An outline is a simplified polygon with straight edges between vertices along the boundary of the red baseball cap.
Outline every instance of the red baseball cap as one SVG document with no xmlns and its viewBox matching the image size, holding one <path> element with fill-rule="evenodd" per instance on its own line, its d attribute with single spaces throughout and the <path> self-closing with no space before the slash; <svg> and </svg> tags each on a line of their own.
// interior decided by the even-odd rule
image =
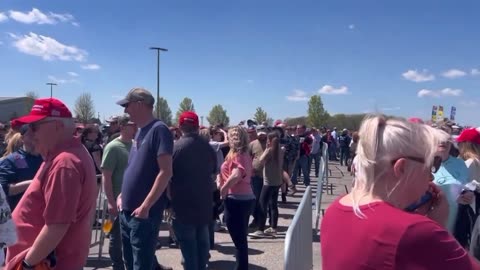
<svg viewBox="0 0 480 270">
<path fill-rule="evenodd" d="M 471 129 L 466 129 L 462 131 L 462 132 L 457 139 L 457 142 L 461 143 L 462 142 L 469 142 L 473 143 L 480 144 L 480 134 L 478 130 L 474 128 L 469 128 Z"/>
<path fill-rule="evenodd" d="M 199 119 L 197 114 L 191 111 L 186 111 L 182 113 L 179 118 L 179 125 L 181 125 L 185 123 L 188 123 L 193 124 L 193 125 L 198 127 L 199 125 Z"/>
<path fill-rule="evenodd" d="M 18 118 L 14 120 L 19 124 L 27 124 L 39 121 L 47 117 L 72 118 L 72 114 L 71 113 L 64 103 L 57 99 L 53 98 L 45 98 L 41 99 L 36 99 L 32 108 L 29 114 Z"/>
</svg>

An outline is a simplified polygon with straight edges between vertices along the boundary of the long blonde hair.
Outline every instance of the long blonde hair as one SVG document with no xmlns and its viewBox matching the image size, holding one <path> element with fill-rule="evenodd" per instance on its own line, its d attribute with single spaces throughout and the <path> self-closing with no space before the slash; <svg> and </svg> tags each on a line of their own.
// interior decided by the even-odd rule
<svg viewBox="0 0 480 270">
<path fill-rule="evenodd" d="M 20 149 L 23 145 L 22 135 L 19 133 L 15 133 L 9 138 L 5 153 L 3 157 L 5 157 L 14 152 L 15 152 Z"/>
<path fill-rule="evenodd" d="M 460 142 L 458 144 L 460 155 L 459 155 L 463 160 L 474 159 L 480 160 L 480 144 L 478 144 L 470 142 Z"/>
<path fill-rule="evenodd" d="M 245 153 L 247 151 L 249 143 L 249 137 L 247 132 L 245 128 L 238 126 L 237 126 L 230 128 L 228 131 L 228 138 L 230 149 L 230 150 L 227 156 L 226 155 L 226 160 L 229 160 L 235 157 L 236 155 Z"/>
</svg>

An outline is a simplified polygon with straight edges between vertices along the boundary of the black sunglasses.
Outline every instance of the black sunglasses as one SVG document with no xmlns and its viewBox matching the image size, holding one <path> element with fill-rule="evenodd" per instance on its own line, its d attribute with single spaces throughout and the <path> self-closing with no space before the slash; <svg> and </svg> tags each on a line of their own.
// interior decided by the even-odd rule
<svg viewBox="0 0 480 270">
<path fill-rule="evenodd" d="M 437 156 L 435 156 L 432 163 L 431 172 L 434 173 L 438 172 L 439 169 L 441 165 L 442 161 L 441 157 Z M 405 156 L 407 157 L 401 157 L 391 161 L 392 165 L 393 166 L 399 159 L 403 158 L 421 163 L 425 163 L 425 162 L 424 158 L 415 157 L 409 156 Z"/>
</svg>

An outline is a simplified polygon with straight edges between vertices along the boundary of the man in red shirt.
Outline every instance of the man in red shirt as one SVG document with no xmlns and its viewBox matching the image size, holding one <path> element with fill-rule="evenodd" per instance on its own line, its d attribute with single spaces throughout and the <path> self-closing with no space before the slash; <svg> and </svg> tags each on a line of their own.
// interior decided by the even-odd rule
<svg viewBox="0 0 480 270">
<path fill-rule="evenodd" d="M 17 244 L 8 248 L 7 261 L 7 270 L 12 269 L 21 263 L 24 269 L 30 269 L 43 262 L 53 251 L 57 261 L 56 269 L 82 269 L 88 256 L 91 236 L 91 226 L 95 208 L 96 190 L 96 181 L 94 164 L 88 152 L 78 140 L 73 137 L 75 126 L 71 113 L 62 102 L 54 98 L 36 100 L 29 115 L 16 119 L 19 123 L 28 125 L 38 151 L 42 156 L 44 161 L 35 177 L 13 213 L 13 219 L 17 227 L 18 237 Z"/>
</svg>

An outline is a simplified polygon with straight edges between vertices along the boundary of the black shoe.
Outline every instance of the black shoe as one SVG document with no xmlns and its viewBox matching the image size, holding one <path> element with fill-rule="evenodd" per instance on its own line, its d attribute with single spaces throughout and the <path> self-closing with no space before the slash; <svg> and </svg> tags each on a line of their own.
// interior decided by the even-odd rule
<svg viewBox="0 0 480 270">
<path fill-rule="evenodd" d="M 287 197 L 287 193 L 282 193 L 281 198 L 282 196 L 282 202 L 285 203 L 287 202 L 286 195 Z"/>
<path fill-rule="evenodd" d="M 251 229 L 253 229 L 258 227 L 257 224 L 258 223 L 254 220 L 249 224 L 248 228 Z"/>
</svg>

